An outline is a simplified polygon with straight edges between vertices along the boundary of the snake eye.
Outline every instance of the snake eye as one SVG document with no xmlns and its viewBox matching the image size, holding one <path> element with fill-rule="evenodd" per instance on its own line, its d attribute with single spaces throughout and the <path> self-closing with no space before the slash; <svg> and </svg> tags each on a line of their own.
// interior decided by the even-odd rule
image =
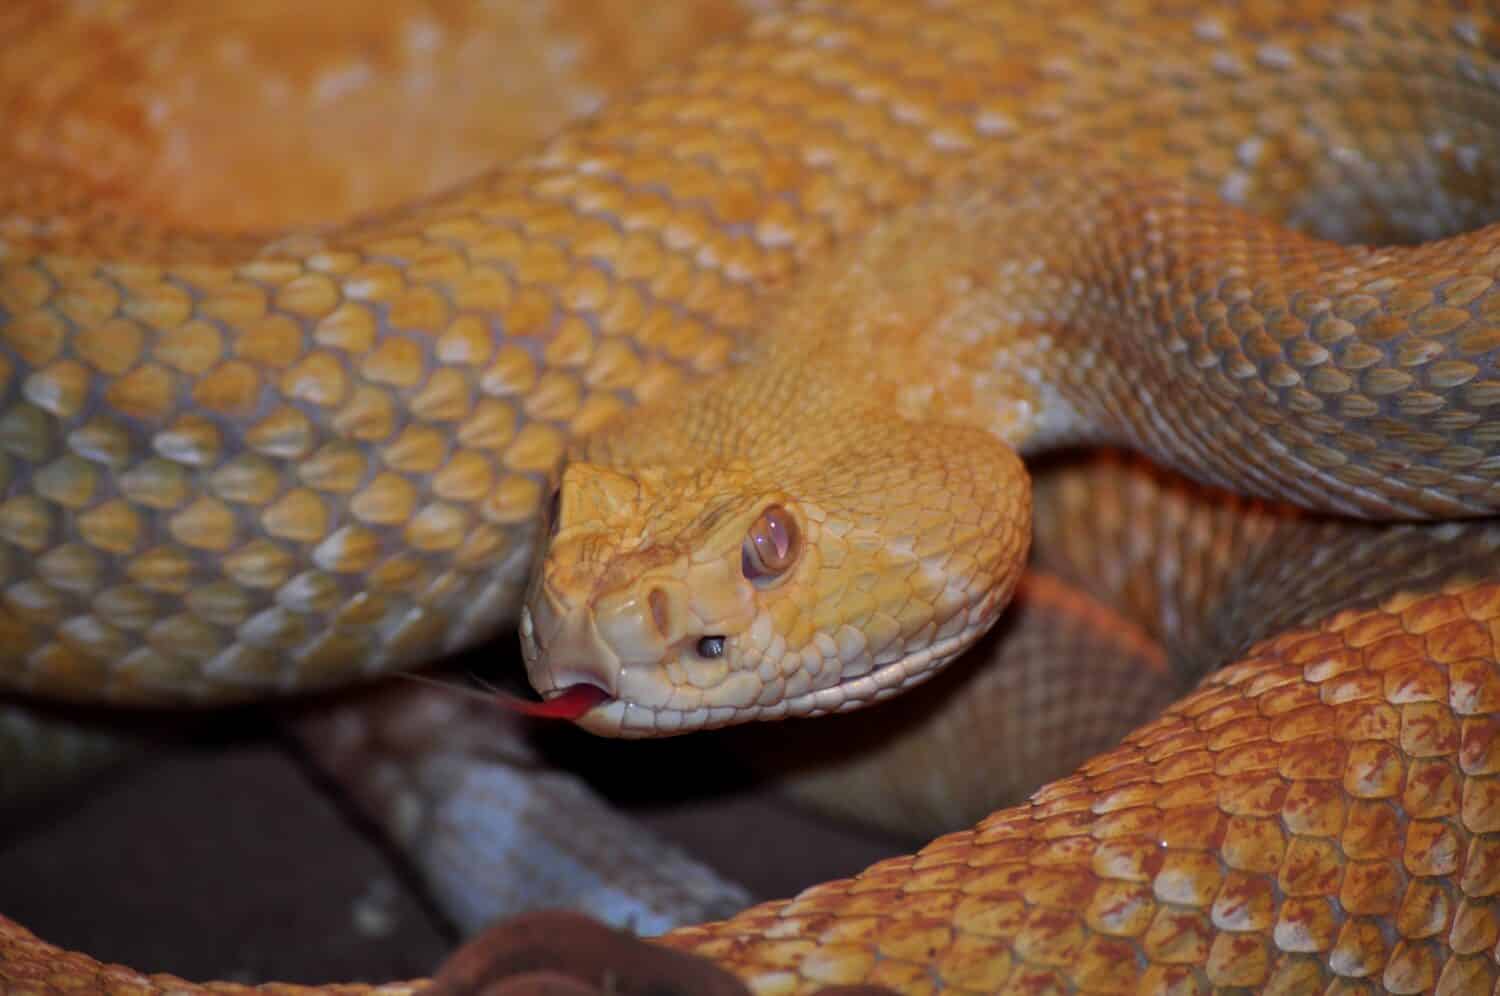
<svg viewBox="0 0 1500 996">
<path fill-rule="evenodd" d="M 800 551 L 800 536 L 794 517 L 783 506 L 773 505 L 766 508 L 750 529 L 742 545 L 742 572 L 747 580 L 764 582 L 781 576 L 794 564 Z"/>
<path fill-rule="evenodd" d="M 726 641 L 724 636 L 716 635 L 703 637 L 697 642 L 696 649 L 698 656 L 707 659 L 716 659 L 724 655 Z"/>
</svg>

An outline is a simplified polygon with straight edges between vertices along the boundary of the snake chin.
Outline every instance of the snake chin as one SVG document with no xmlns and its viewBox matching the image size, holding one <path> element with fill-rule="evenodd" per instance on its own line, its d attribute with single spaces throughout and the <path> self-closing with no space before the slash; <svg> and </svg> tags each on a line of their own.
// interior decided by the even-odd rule
<svg viewBox="0 0 1500 996">
<path fill-rule="evenodd" d="M 549 669 L 537 689 L 546 699 L 566 697 L 582 687 L 595 690 L 605 697 L 573 720 L 579 727 L 597 735 L 623 739 L 656 738 L 759 721 L 806 718 L 851 711 L 880 703 L 899 695 L 939 673 L 946 664 L 964 651 L 989 627 L 982 622 L 854 677 L 844 678 L 829 687 L 782 697 L 768 704 L 740 708 L 728 706 L 704 706 L 688 709 L 652 706 L 613 695 L 610 687 L 594 673 L 563 667 Z"/>
</svg>

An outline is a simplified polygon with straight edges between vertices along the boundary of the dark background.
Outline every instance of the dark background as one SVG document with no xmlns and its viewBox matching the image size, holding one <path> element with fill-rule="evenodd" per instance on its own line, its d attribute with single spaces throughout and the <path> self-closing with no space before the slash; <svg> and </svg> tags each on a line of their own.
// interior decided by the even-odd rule
<svg viewBox="0 0 1500 996">
<path fill-rule="evenodd" d="M 48 940 L 145 971 L 240 981 L 382 981 L 429 974 L 457 940 L 454 932 L 394 854 L 285 740 L 269 735 L 253 716 L 230 722 L 209 743 L 171 749 L 19 812 L 0 814 L 0 911 Z M 654 785 L 645 797 L 597 766 L 596 748 L 581 744 L 575 750 L 597 785 L 636 817 L 751 890 L 757 900 L 782 897 L 823 879 L 853 873 L 876 859 L 906 850 L 902 843 L 838 825 L 793 808 L 765 786 L 716 783 L 713 772 L 674 772 L 673 786 Z M 682 758 L 700 755 L 687 740 L 677 740 Z"/>
</svg>

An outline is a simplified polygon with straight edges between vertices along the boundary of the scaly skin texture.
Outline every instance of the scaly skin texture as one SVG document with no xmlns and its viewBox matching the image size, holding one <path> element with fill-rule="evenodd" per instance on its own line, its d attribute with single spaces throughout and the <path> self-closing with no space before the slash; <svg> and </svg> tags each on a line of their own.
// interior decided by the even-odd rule
<svg viewBox="0 0 1500 996">
<path fill-rule="evenodd" d="M 978 4 L 938 15 L 897 6 L 768 20 L 750 39 L 708 53 L 699 67 L 556 142 L 539 156 L 388 221 L 277 244 L 232 263 L 209 263 L 244 247 L 168 231 L 130 233 L 131 262 L 104 262 L 83 252 L 90 236 L 116 246 L 126 231 L 97 215 L 60 228 L 15 222 L 3 259 L 5 403 L 0 419 L 11 498 L 0 504 L 0 532 L 7 540 L 4 680 L 25 692 L 74 698 L 216 701 L 337 682 L 417 661 L 492 632 L 514 606 L 545 481 L 571 435 L 595 428 L 633 402 L 658 396 L 691 375 L 724 367 L 734 340 L 748 338 L 758 297 L 822 247 L 919 194 L 978 153 L 1029 158 L 1086 139 L 1097 163 L 1129 165 L 1149 147 L 1151 172 L 1225 188 L 1247 204 L 1338 227 L 1321 196 L 1364 176 L 1369 198 L 1398 218 L 1421 209 L 1415 229 L 1470 220 L 1480 207 L 1458 195 L 1482 191 L 1490 136 L 1463 123 L 1491 107 L 1489 91 L 1464 82 L 1484 27 L 1398 35 L 1355 18 L 1250 12 L 1241 31 L 1233 18 L 1155 20 L 1134 34 L 1074 16 L 1016 18 Z M 1266 378 L 1308 408 L 1330 363 L 1297 335 L 1267 356 Z M 1211 127 L 1264 149 L 1252 171 L 1195 131 Z M 1149 82 L 1147 68 L 1184 77 L 1178 87 L 1131 100 Z M 1439 389 L 1452 372 L 1420 363 L 1413 391 Z M 1396 302 L 1406 314 L 1443 306 L 1411 286 Z M 1313 120 L 1326 144 L 1350 151 L 1333 160 L 1308 143 Z M 1491 388 L 1482 376 L 1460 385 L 1483 405 Z M 1385 61 L 1364 73 L 1356 62 L 1378 51 Z M 1466 300 L 1478 324 L 1489 294 Z M 1411 161 L 1382 171 L 1393 146 Z M 25 202 L 33 217 L 50 206 L 44 196 Z M 1418 99 L 1457 89 L 1453 104 Z M 1301 23 L 1324 25 L 1298 40 Z M 1375 105 L 1381 127 L 1363 127 Z"/>
<path fill-rule="evenodd" d="M 733 345 L 762 342 L 758 309 L 799 269 L 893 213 L 885 246 L 923 245 L 929 274 L 974 204 L 981 216 L 952 249 L 983 250 L 978 232 L 1036 233 L 1046 216 L 1087 209 L 1087 225 L 1018 248 L 1016 261 L 1072 256 L 1079 275 L 1025 282 L 981 255 L 922 301 L 920 336 L 871 322 L 872 342 L 921 344 L 862 371 L 901 415 L 951 414 L 1033 447 L 1080 438 L 1128 439 L 1215 480 L 1359 513 L 1480 514 L 1496 504 L 1487 410 L 1495 400 L 1492 229 L 1407 253 L 1361 253 L 1311 242 L 1213 205 L 1207 194 L 1337 237 L 1435 236 L 1480 222 L 1494 197 L 1493 21 L 1481 11 L 1410 4 L 1175 8 L 830 3 L 767 22 L 515 167 L 389 219 L 261 248 L 79 210 L 61 185 L 9 191 L 0 254 L 4 580 L 4 681 L 19 690 L 62 698 L 207 702 L 334 683 L 421 660 L 494 631 L 515 603 L 546 481 L 571 437 L 728 363 Z M 1417 573 L 1416 590 L 1284 627 L 1117 750 L 1028 802 L 903 860 L 670 941 L 716 957 L 772 993 L 867 977 L 914 992 L 1236 986 L 1301 993 L 1341 986 L 1467 992 L 1494 986 L 1496 801 L 1489 732 L 1496 717 L 1494 624 L 1500 605 L 1485 528 L 1415 531 L 1414 548 L 1478 573 Z M 978 283 L 977 330 L 1041 329 L 1024 355 L 1052 356 L 1054 379 L 949 368 L 924 346 L 961 340 L 967 280 Z M 149 983 L 43 946 L 9 925 L 0 934 L 0 977 L 40 989 Z M 773 320 L 831 331 L 882 278 L 854 257 L 830 292 L 806 285 L 795 300 L 844 306 Z M 1151 348 L 1112 326 L 1070 327 L 1105 297 L 1068 283 L 1088 275 L 1165 334 Z M 752 424 L 795 441 L 796 415 L 766 406 Z M 984 195 L 982 179 L 1024 194 L 1016 211 Z M 1011 338 L 977 336 L 982 357 L 1011 357 Z M 1268 605 L 1264 574 L 1241 604 Z M 899 391 L 906 365 L 916 383 L 945 393 Z M 1082 159 L 1104 184 L 1069 178 Z M 1030 289 L 1020 305 L 984 294 Z M 1158 250 L 1157 233 L 1195 253 Z"/>
<path fill-rule="evenodd" d="M 878 864 L 855 879 L 815 887 L 792 901 L 754 909 L 727 923 L 678 932 L 672 943 L 730 964 L 763 992 L 809 992 L 819 983 L 867 979 L 910 992 L 1439 992 L 1490 993 L 1500 977 L 1494 957 L 1497 782 L 1491 770 L 1496 648 L 1492 637 L 1500 593 L 1495 584 L 1464 584 L 1422 597 L 1398 599 L 1268 639 L 1113 750 L 1027 801 L 907 857 Z"/>
<path fill-rule="evenodd" d="M 560 514 L 520 626 L 531 682 L 544 694 L 578 682 L 594 683 L 613 698 L 581 719 L 587 729 L 628 736 L 846 710 L 879 701 L 931 675 L 993 623 L 1022 565 L 1030 504 L 1025 478 L 1003 443 L 1028 453 L 1068 444 L 1125 441 L 1210 482 L 1323 510 L 1373 517 L 1483 516 L 1500 504 L 1500 462 L 1488 409 L 1500 401 L 1491 300 L 1500 254 L 1488 250 L 1489 230 L 1405 248 L 1354 248 L 1297 234 L 1192 193 L 1179 182 L 1146 180 L 1080 166 L 1072 175 L 994 179 L 976 194 L 958 184 L 892 215 L 806 274 L 737 368 L 609 425 L 580 444 L 561 478 Z M 741 573 L 741 542 L 770 505 L 793 519 L 798 558 L 773 585 Z M 698 649 L 703 638 L 725 641 L 710 660 Z"/>
<path fill-rule="evenodd" d="M 611 276 L 608 262 L 618 254 L 657 270 L 653 233 L 626 236 L 604 220 L 555 210 L 523 191 L 541 175 L 565 172 L 541 163 L 448 199 L 423 223 L 421 210 L 366 235 L 340 235 L 309 256 L 251 255 L 240 265 L 160 267 L 102 263 L 80 254 L 77 239 L 127 240 L 138 258 L 155 259 L 152 235 L 109 215 L 47 217 L 48 198 L 21 185 L 12 204 L 0 272 L 7 466 L 10 496 L 1 512 L 9 596 L 0 625 L 13 649 L 0 666 L 6 685 L 51 696 L 143 701 L 222 701 L 339 682 L 414 662 L 492 631 L 513 611 L 542 485 L 567 439 L 700 366 L 722 365 L 730 339 L 715 329 L 746 300 L 723 285 L 700 317 L 668 309 L 691 273 L 661 267 L 655 287 Z M 224 256 L 243 244 L 159 232 L 165 258 Z M 568 217 L 576 238 L 598 237 L 588 256 L 545 234 L 558 217 Z M 642 200 L 636 222 L 660 228 L 674 213 L 657 198 Z"/>
<path fill-rule="evenodd" d="M 205 11 L 191 0 L 129 0 L 111 4 L 17 0 L 0 9 L 0 33 L 8 42 L 0 73 L 7 125 L 0 146 L 13 194 L 37 193 L 41 202 L 15 196 L 16 215 L 39 215 L 51 196 L 69 198 L 65 216 L 76 217 L 86 196 L 88 208 L 198 233 L 271 233 L 290 226 L 332 223 L 432 194 L 537 146 L 567 122 L 640 81 L 652 68 L 679 63 L 707 38 L 742 31 L 750 9 L 731 0 L 689 0 L 662 7 L 646 26 L 621 9 L 584 0 L 563 0 L 543 5 L 475 0 L 394 0 L 373 13 L 357 0 L 308 5 L 282 0 Z"/>
<path fill-rule="evenodd" d="M 0 93 L 8 126 L 0 131 L 0 199 L 16 207 L 0 223 L 14 233 L 28 218 L 59 226 L 106 212 L 133 226 L 170 226 L 205 234 L 329 224 L 366 212 L 388 211 L 534 149 L 580 112 L 636 84 L 650 68 L 679 62 L 708 37 L 742 29 L 749 12 L 729 0 L 682 0 L 643 25 L 589 0 L 536 6 L 471 0 L 423 0 L 379 5 L 270 3 L 203 14 L 198 3 L 77 4 L 19 0 L 0 9 L 0 35 L 8 40 L 0 68 Z M 140 744 L 94 727 L 16 705 L 0 705 L 0 804 L 65 783 L 67 775 L 114 762 Z M 43 207 L 59 196 L 66 202 L 50 215 Z"/>
<path fill-rule="evenodd" d="M 737 760 L 775 780 L 778 788 L 802 806 L 923 842 L 1023 799 L 1039 784 L 1069 774 L 1081 763 L 1118 743 L 1122 736 L 1159 712 L 1177 696 L 1178 686 L 1161 647 L 1132 622 L 1049 573 L 1030 572 L 1023 577 L 1001 622 L 967 653 L 931 681 L 875 708 L 809 720 L 738 727 L 723 738 Z M 975 764 L 975 758 L 994 758 L 994 763 Z"/>
</svg>

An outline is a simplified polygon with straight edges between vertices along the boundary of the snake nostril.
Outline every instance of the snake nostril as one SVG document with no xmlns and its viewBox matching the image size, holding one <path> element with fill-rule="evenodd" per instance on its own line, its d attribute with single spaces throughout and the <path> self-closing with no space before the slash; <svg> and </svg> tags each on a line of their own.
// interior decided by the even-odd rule
<svg viewBox="0 0 1500 996">
<path fill-rule="evenodd" d="M 648 602 L 651 612 L 653 622 L 662 637 L 669 639 L 670 629 L 669 600 L 666 594 L 659 588 L 653 588 L 648 597 Z"/>
</svg>

